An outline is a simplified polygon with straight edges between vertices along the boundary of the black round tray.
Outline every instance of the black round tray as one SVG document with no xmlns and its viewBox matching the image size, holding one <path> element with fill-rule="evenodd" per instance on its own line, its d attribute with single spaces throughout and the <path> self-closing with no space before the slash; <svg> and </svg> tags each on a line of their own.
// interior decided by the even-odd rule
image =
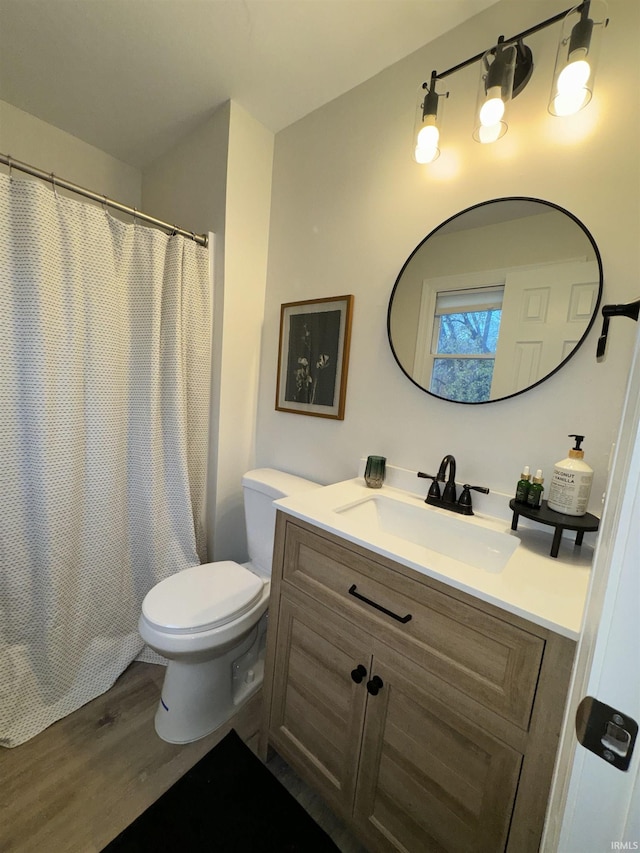
<svg viewBox="0 0 640 853">
<path fill-rule="evenodd" d="M 550 553 L 551 557 L 557 557 L 563 530 L 573 530 L 577 531 L 575 542 L 577 546 L 581 545 L 584 533 L 598 530 L 600 519 L 589 512 L 582 516 L 567 515 L 548 508 L 547 501 L 543 500 L 540 507 L 535 509 L 511 499 L 509 505 L 513 512 L 511 530 L 517 531 L 519 515 L 540 523 L 553 526 L 555 529 Z"/>
</svg>

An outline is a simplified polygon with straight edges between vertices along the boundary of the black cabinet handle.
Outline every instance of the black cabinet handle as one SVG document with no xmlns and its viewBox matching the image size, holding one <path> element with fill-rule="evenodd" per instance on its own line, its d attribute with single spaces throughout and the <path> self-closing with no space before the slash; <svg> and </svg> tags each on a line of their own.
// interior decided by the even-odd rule
<svg viewBox="0 0 640 853">
<path fill-rule="evenodd" d="M 377 695 L 379 691 L 383 686 L 383 682 L 381 678 L 376 675 L 368 682 L 366 686 L 368 692 L 372 695 Z"/>
<path fill-rule="evenodd" d="M 361 664 L 359 664 L 356 669 L 351 671 L 351 676 L 352 680 L 356 683 L 361 683 L 366 676 L 367 672 L 366 668 Z"/>
<path fill-rule="evenodd" d="M 408 614 L 402 617 L 396 614 L 379 604 L 369 599 L 357 592 L 357 587 L 354 583 L 349 590 L 349 594 L 352 595 L 360 600 L 400 622 L 405 624 L 412 619 L 412 615 Z"/>
</svg>

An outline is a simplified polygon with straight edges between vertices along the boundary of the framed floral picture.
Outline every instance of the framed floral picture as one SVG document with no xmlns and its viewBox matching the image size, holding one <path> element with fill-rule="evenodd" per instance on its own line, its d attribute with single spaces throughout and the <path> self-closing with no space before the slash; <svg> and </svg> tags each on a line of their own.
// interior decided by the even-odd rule
<svg viewBox="0 0 640 853">
<path fill-rule="evenodd" d="M 352 315 L 353 295 L 341 296 L 281 304 L 281 313 L 276 402 L 276 410 L 342 420 L 344 416 Z"/>
</svg>

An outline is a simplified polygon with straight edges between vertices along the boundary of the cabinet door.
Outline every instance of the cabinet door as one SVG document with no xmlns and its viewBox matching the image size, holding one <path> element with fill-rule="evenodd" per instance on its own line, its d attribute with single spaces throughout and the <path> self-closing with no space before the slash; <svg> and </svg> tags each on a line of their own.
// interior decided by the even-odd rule
<svg viewBox="0 0 640 853">
<path fill-rule="evenodd" d="M 350 816 L 352 810 L 357 767 L 360 750 L 371 658 L 371 638 L 325 608 L 295 591 L 281 596 L 277 635 L 269 732 L 269 740 L 278 752 L 343 816 Z"/>
<path fill-rule="evenodd" d="M 383 685 L 376 695 L 369 695 L 368 700 L 354 814 L 355 822 L 373 850 L 398 850 L 419 853 L 448 851 L 452 853 L 491 853 L 504 850 L 522 762 L 521 754 L 484 731 L 478 723 L 462 715 L 436 695 L 429 694 L 428 673 L 390 650 L 376 645 L 372 675 L 380 677 Z"/>
</svg>

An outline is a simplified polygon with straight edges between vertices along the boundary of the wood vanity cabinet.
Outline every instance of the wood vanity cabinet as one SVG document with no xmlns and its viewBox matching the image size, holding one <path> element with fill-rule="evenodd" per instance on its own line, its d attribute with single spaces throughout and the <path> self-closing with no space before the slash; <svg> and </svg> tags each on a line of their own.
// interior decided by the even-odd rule
<svg viewBox="0 0 640 853">
<path fill-rule="evenodd" d="M 264 756 L 271 744 L 352 828 L 370 851 L 532 852 L 538 851 L 575 644 L 570 640 L 280 512 L 276 527 L 265 682 L 265 715 L 261 747 Z"/>
</svg>

